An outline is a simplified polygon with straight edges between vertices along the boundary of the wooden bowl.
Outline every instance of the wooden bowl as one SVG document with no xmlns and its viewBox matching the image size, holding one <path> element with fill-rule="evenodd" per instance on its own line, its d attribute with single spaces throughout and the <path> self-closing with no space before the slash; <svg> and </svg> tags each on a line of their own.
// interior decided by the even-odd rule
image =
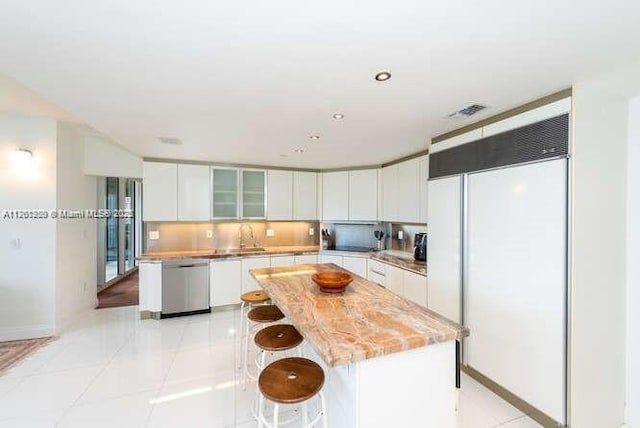
<svg viewBox="0 0 640 428">
<path fill-rule="evenodd" d="M 340 293 L 353 281 L 353 276 L 349 273 L 338 271 L 331 271 L 327 272 L 323 272 L 312 275 L 312 279 L 319 287 L 321 291 L 328 293 Z"/>
</svg>

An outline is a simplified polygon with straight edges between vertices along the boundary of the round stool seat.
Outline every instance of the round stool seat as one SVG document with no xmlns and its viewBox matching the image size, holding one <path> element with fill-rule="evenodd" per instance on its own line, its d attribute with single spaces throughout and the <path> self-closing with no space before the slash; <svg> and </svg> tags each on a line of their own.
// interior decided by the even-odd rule
<svg viewBox="0 0 640 428">
<path fill-rule="evenodd" d="M 268 399 L 275 403 L 290 404 L 299 403 L 308 400 L 317 394 L 321 389 L 324 383 L 325 376 L 321 367 L 315 362 L 305 358 L 296 357 L 292 357 L 275 361 L 264 368 L 259 377 L 258 384 L 261 393 Z"/>
<path fill-rule="evenodd" d="M 262 349 L 268 351 L 283 351 L 295 348 L 297 346 L 302 343 L 303 338 L 295 327 L 289 324 L 280 324 L 267 327 L 261 330 L 256 334 L 254 339 L 257 346 Z"/>
<path fill-rule="evenodd" d="M 266 305 L 262 306 L 259 306 L 252 309 L 248 312 L 247 317 L 252 321 L 260 323 L 266 323 L 278 321 L 284 318 L 284 315 L 276 305 Z"/>
<path fill-rule="evenodd" d="M 258 303 L 263 303 L 269 300 L 269 297 L 265 291 L 261 290 L 252 290 L 241 295 L 241 301 L 253 304 Z"/>
</svg>

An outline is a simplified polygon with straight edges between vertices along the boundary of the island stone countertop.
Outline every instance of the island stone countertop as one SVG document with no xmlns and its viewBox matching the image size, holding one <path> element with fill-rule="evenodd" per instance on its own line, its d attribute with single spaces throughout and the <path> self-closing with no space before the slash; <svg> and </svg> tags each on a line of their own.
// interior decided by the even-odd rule
<svg viewBox="0 0 640 428">
<path fill-rule="evenodd" d="M 430 310 L 405 299 L 357 275 L 353 275 L 354 280 L 342 294 L 328 294 L 321 292 L 311 278 L 314 273 L 329 271 L 346 271 L 334 264 L 320 264 L 256 269 L 249 271 L 276 304 L 325 362 L 329 366 L 343 365 L 448 341 L 459 340 L 470 333 L 467 329 Z"/>
<path fill-rule="evenodd" d="M 260 250 L 255 250 L 249 247 L 240 249 L 215 249 L 193 250 L 175 251 L 147 252 L 135 258 L 139 261 L 157 261 L 178 259 L 187 258 L 202 258 L 211 259 L 218 258 L 260 256 L 262 255 L 267 256 L 281 254 L 293 254 L 316 253 L 319 251 L 319 246 L 288 246 L 264 247 Z"/>
</svg>

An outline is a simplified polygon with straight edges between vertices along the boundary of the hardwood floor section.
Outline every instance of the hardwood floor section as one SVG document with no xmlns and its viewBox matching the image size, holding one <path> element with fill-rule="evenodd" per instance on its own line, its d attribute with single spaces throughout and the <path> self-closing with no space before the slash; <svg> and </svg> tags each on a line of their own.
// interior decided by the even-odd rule
<svg viewBox="0 0 640 428">
<path fill-rule="evenodd" d="M 139 305 L 139 273 L 136 272 L 116 284 L 98 293 L 99 304 L 98 308 L 108 308 L 126 306 Z"/>
</svg>

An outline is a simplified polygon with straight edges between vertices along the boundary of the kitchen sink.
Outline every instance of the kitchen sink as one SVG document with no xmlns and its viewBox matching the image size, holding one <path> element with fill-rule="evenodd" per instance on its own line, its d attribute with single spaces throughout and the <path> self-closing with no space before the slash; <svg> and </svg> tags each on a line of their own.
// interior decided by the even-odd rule
<svg viewBox="0 0 640 428">
<path fill-rule="evenodd" d="M 235 248 L 221 249 L 217 249 L 215 250 L 215 254 L 230 254 L 241 253 L 260 252 L 264 252 L 266 248 L 262 247 L 245 247 L 241 248 Z"/>
</svg>

